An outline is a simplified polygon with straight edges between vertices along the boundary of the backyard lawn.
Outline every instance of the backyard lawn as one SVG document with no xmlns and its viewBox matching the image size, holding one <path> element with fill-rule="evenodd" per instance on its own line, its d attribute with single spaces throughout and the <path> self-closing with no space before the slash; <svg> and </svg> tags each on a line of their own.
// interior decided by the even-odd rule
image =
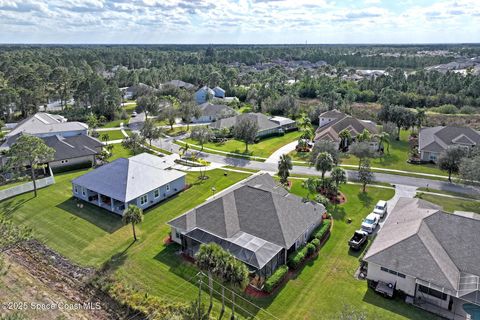
<svg viewBox="0 0 480 320">
<path fill-rule="evenodd" d="M 120 218 L 94 206 L 86 204 L 82 210 L 76 206 L 77 202 L 71 196 L 71 180 L 87 171 L 87 169 L 56 175 L 56 184 L 41 190 L 37 198 L 33 198 L 31 193 L 18 196 L 0 203 L 0 214 L 9 217 L 16 222 L 33 228 L 35 236 L 56 250 L 80 264 L 98 267 L 110 260 L 114 273 L 114 279 L 125 285 L 171 300 L 187 302 L 192 301 L 198 294 L 196 283 L 185 281 L 194 277 L 197 271 L 193 265 L 182 260 L 177 253 L 178 245 L 164 245 L 163 240 L 168 236 L 169 227 L 164 223 L 202 202 L 211 195 L 213 186 L 219 191 L 245 178 L 248 174 L 230 172 L 225 176 L 223 170 L 207 171 L 208 179 L 200 184 L 197 173 L 188 173 L 187 180 L 193 186 L 179 195 L 145 212 L 145 219 L 138 227 L 139 242 L 132 243 L 131 227 L 123 226 Z M 429 319 L 429 316 L 397 300 L 387 300 L 367 290 L 367 282 L 355 280 L 353 275 L 358 265 L 358 254 L 349 254 L 347 240 L 378 199 L 387 199 L 393 196 L 393 190 L 370 187 L 366 195 L 359 192 L 359 185 L 346 185 L 341 187 L 348 200 L 333 212 L 335 220 L 332 236 L 313 263 L 307 264 L 297 278 L 291 281 L 274 297 L 252 300 L 255 304 L 260 305 L 280 319 L 312 319 L 337 317 L 344 303 L 367 313 L 368 318 L 384 319 Z M 305 190 L 301 186 L 301 181 L 293 180 L 292 192 L 305 196 Z M 260 319 L 271 319 L 264 311 L 256 315 Z M 218 299 L 212 311 L 217 314 L 220 308 Z M 253 309 L 243 302 L 243 307 L 254 313 Z M 353 220 L 352 225 L 345 222 L 347 217 Z"/>
<path fill-rule="evenodd" d="M 103 135 L 108 135 L 109 139 L 108 139 L 109 141 L 118 140 L 124 139 L 125 137 L 123 134 L 121 130 L 110 130 L 108 131 L 98 131 L 99 135 L 100 133 L 99 139 L 103 141 L 102 138 Z"/>
<path fill-rule="evenodd" d="M 303 134 L 299 131 L 294 131 L 284 134 L 286 135 L 272 137 L 260 140 L 258 143 L 252 144 L 248 146 L 249 153 L 245 153 L 245 146 L 244 142 L 235 139 L 231 139 L 226 142 L 222 144 L 218 143 L 208 143 L 204 145 L 204 147 L 225 152 L 236 153 L 244 155 L 248 155 L 267 158 L 275 151 L 281 147 L 287 144 L 296 140 Z M 190 144 L 197 144 L 195 141 L 189 138 L 184 140 L 186 142 Z"/>
<path fill-rule="evenodd" d="M 111 152 L 112 153 L 108 160 L 110 162 L 116 159 L 121 158 L 126 158 L 130 157 L 134 155 L 132 151 L 132 150 L 126 148 L 121 144 L 123 143 L 115 143 L 117 144 L 113 144 L 113 148 Z"/>
<path fill-rule="evenodd" d="M 472 200 L 459 199 L 453 198 L 434 195 L 419 193 L 421 194 L 420 198 L 425 200 L 442 206 L 443 210 L 447 212 L 462 211 L 468 211 L 473 212 L 480 213 L 480 202 Z"/>
<path fill-rule="evenodd" d="M 121 120 L 116 120 L 108 122 L 101 126 L 101 128 L 115 128 L 120 127 L 120 123 L 124 122 L 124 125 L 128 124 L 129 119 L 119 119 Z"/>
</svg>

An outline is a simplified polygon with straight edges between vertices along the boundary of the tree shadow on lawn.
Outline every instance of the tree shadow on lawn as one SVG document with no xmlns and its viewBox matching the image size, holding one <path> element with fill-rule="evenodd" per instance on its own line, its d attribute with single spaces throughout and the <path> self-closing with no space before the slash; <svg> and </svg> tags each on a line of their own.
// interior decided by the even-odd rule
<svg viewBox="0 0 480 320">
<path fill-rule="evenodd" d="M 93 224 L 106 232 L 111 234 L 119 229 L 124 226 L 121 217 L 105 209 L 96 206 L 87 202 L 78 200 L 72 197 L 57 205 L 56 207 L 65 211 L 73 215 L 72 216 L 71 220 L 75 220 L 78 218 L 85 220 Z M 77 203 L 81 203 L 85 206 L 82 208 L 77 207 Z"/>
<path fill-rule="evenodd" d="M 156 260 L 169 267 L 168 271 L 180 277 L 194 286 L 198 288 L 198 279 L 197 274 L 200 270 L 195 266 L 193 259 L 191 261 L 180 254 L 181 246 L 175 243 L 172 243 L 163 247 L 154 258 Z M 235 311 L 247 319 L 252 319 L 240 308 L 247 309 L 250 314 L 256 315 L 261 309 L 253 308 L 248 303 L 236 297 L 235 301 L 237 305 L 241 304 L 241 307 Z M 261 307 L 267 306 L 272 302 L 275 295 L 270 296 L 266 299 L 261 299 L 261 301 L 257 299 L 253 299 L 237 289 L 234 291 L 247 300 L 252 302 L 257 305 L 261 302 Z M 225 288 L 226 307 L 223 319 L 228 319 L 230 304 L 227 299 L 231 299 L 231 293 Z M 213 296 L 219 301 L 221 301 L 221 295 L 215 292 L 221 292 L 221 287 L 214 283 L 214 292 Z M 209 295 L 208 280 L 204 279 L 202 290 L 206 297 Z M 217 278 L 215 281 L 219 281 Z"/>
<path fill-rule="evenodd" d="M 391 299 L 386 298 L 376 293 L 370 286 L 369 288 L 365 280 L 365 284 L 368 288 L 362 300 L 364 302 L 370 304 L 374 306 L 391 312 L 409 319 L 420 319 L 424 320 L 429 319 L 438 319 L 438 318 L 429 313 L 419 309 L 415 307 L 404 302 L 404 299 L 397 295 L 395 298 Z"/>
<path fill-rule="evenodd" d="M 15 200 L 15 198 L 13 198 L 2 203 L 0 207 L 0 210 L 5 218 L 11 218 L 14 213 L 19 209 L 27 202 L 35 198 L 32 193 L 32 196 L 28 198 Z"/>
<path fill-rule="evenodd" d="M 343 221 L 344 220 L 346 216 L 346 212 L 344 208 L 345 207 L 336 206 L 335 208 L 333 205 L 329 211 L 329 212 L 335 220 L 339 221 Z"/>
<path fill-rule="evenodd" d="M 358 198 L 362 204 L 363 207 L 371 207 L 373 202 L 373 198 L 367 193 L 369 192 L 362 192 L 362 191 L 357 194 Z"/>
<path fill-rule="evenodd" d="M 127 258 L 128 257 L 127 252 L 132 245 L 136 243 L 133 241 L 121 252 L 119 252 L 111 256 L 109 260 L 105 261 L 101 267 L 99 272 L 105 273 L 112 274 L 122 266 L 125 262 Z"/>
</svg>

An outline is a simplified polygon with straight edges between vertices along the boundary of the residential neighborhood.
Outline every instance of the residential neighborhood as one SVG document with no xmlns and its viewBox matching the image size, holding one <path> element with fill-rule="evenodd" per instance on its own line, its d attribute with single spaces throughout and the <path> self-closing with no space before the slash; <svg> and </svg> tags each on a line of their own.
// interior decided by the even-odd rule
<svg viewBox="0 0 480 320">
<path fill-rule="evenodd" d="M 0 5 L 0 168 L 0 320 L 74 319 L 95 320 L 333 319 L 344 320 L 392 319 L 397 320 L 480 320 L 480 88 L 478 32 L 474 32 L 480 12 L 474 2 L 400 3 L 393 5 L 384 1 L 361 1 L 357 3 L 266 1 L 84 2 L 34 1 L 28 4 L 14 0 Z"/>
</svg>

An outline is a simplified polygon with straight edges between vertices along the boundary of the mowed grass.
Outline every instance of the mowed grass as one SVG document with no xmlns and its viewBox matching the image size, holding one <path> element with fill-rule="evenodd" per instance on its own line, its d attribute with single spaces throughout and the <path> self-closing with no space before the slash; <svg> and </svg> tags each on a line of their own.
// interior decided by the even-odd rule
<svg viewBox="0 0 480 320">
<path fill-rule="evenodd" d="M 312 263 L 308 263 L 298 276 L 298 277 L 289 281 L 276 296 L 257 300 L 257 304 L 264 306 L 267 310 L 281 319 L 338 319 L 345 305 L 364 313 L 367 319 L 437 319 L 429 314 L 406 304 L 400 299 L 389 300 L 378 295 L 368 288 L 366 281 L 355 280 L 354 274 L 359 265 L 359 252 L 350 252 L 347 243 L 354 231 L 359 228 L 362 218 L 371 212 L 372 208 L 379 199 L 390 199 L 394 194 L 393 190 L 373 187 L 369 187 L 366 194 L 362 193 L 358 185 L 343 185 L 340 190 L 347 196 L 347 202 L 331 212 L 334 218 L 333 230 L 330 238 L 321 250 L 318 257 Z M 303 197 L 308 193 L 301 186 L 302 181 L 292 179 L 292 192 Z M 348 217 L 354 221 L 348 225 L 346 221 Z"/>
<path fill-rule="evenodd" d="M 108 139 L 109 141 L 116 140 L 120 140 L 125 138 L 121 130 L 110 130 L 108 131 L 101 131 L 97 132 L 100 134 L 100 140 L 103 135 L 108 135 Z"/>
<path fill-rule="evenodd" d="M 245 173 L 229 172 L 225 176 L 223 170 L 207 171 L 208 179 L 202 182 L 198 179 L 199 173 L 189 173 L 186 180 L 192 187 L 152 208 L 145 211 L 144 221 L 136 228 L 140 240 L 133 244 L 131 225 L 124 226 L 120 217 L 98 207 L 84 203 L 83 209 L 77 206 L 77 201 L 71 195 L 71 180 L 87 172 L 87 169 L 57 175 L 55 185 L 39 190 L 37 198 L 33 198 L 33 194 L 29 193 L 4 201 L 0 205 L 0 216 L 9 217 L 16 223 L 33 229 L 34 236 L 55 250 L 80 264 L 98 268 L 109 260 L 113 266 L 114 278 L 125 285 L 144 290 L 150 294 L 186 302 L 193 300 L 196 294 L 195 285 L 185 281 L 198 272 L 192 264 L 184 262 L 177 252 L 178 246 L 172 245 L 167 247 L 162 241 L 169 235 L 170 227 L 165 223 L 203 202 L 212 195 L 212 186 L 216 188 L 217 192 L 249 176 Z M 183 289 L 177 296 L 173 296 L 176 290 L 181 285 Z"/>
<path fill-rule="evenodd" d="M 216 150 L 227 152 L 240 154 L 267 158 L 274 152 L 281 147 L 289 143 L 299 139 L 302 133 L 298 131 L 293 131 L 286 134 L 282 136 L 276 136 L 260 140 L 258 143 L 248 145 L 248 152 L 245 151 L 245 143 L 241 141 L 235 139 L 231 139 L 224 143 L 210 143 L 204 144 L 204 147 Z M 190 144 L 197 144 L 197 142 L 189 138 L 184 140 L 186 142 Z"/>
<path fill-rule="evenodd" d="M 137 228 L 139 240 L 133 244 L 131 226 L 123 226 L 120 217 L 86 203 L 82 209 L 77 207 L 77 201 L 71 197 L 71 180 L 89 170 L 80 170 L 56 176 L 56 184 L 41 190 L 37 198 L 33 198 L 31 192 L 0 203 L 0 214 L 9 217 L 16 223 L 33 228 L 35 236 L 57 251 L 80 264 L 99 267 L 109 260 L 112 267 L 114 281 L 130 287 L 167 299 L 184 302 L 193 301 L 198 295 L 198 287 L 193 279 L 198 270 L 190 263 L 184 261 L 177 253 L 179 248 L 176 244 L 167 246 L 163 243 L 170 230 L 166 222 L 203 202 L 212 195 L 213 186 L 219 191 L 249 176 L 243 173 L 229 172 L 225 176 L 223 170 L 207 171 L 209 179 L 202 182 L 198 181 L 198 173 L 189 173 L 186 180 L 193 186 L 176 196 L 146 211 L 144 220 Z M 358 253 L 349 254 L 347 242 L 354 230 L 358 228 L 362 218 L 368 214 L 378 199 L 391 199 L 394 190 L 370 187 L 367 194 L 361 193 L 358 185 L 343 185 L 340 190 L 347 196 L 347 202 L 332 211 L 335 220 L 333 233 L 315 261 L 306 265 L 297 278 L 290 280 L 278 294 L 268 298 L 250 300 L 254 303 L 261 306 L 280 319 L 336 319 L 345 304 L 364 312 L 372 319 L 429 319 L 433 317 L 398 300 L 387 300 L 367 289 L 367 282 L 355 280 L 353 275 L 358 265 Z M 293 180 L 292 192 L 304 197 L 307 193 L 301 186 L 301 181 Z M 267 313 L 261 312 L 255 315 L 260 319 L 272 319 Z M 213 312 L 218 315 L 220 302 L 216 300 Z M 255 314 L 257 310 L 244 304 L 248 311 Z M 354 220 L 350 225 L 345 222 L 347 218 Z M 207 292 L 203 296 L 206 302 Z"/>
<path fill-rule="evenodd" d="M 443 210 L 447 212 L 462 211 L 466 211 L 480 213 L 480 202 L 473 200 L 459 199 L 440 196 L 428 194 L 420 193 L 421 194 L 420 198 L 425 200 L 442 206 Z"/>
<path fill-rule="evenodd" d="M 390 152 L 385 154 L 383 157 L 375 158 L 371 160 L 371 167 L 375 167 L 389 169 L 398 170 L 441 175 L 446 175 L 446 173 L 433 164 L 426 164 L 418 165 L 407 163 L 410 149 L 408 139 L 411 131 L 401 130 L 400 141 L 397 141 L 393 138 L 391 138 Z M 355 156 L 347 154 L 341 160 L 342 164 L 358 165 L 359 161 Z"/>
</svg>

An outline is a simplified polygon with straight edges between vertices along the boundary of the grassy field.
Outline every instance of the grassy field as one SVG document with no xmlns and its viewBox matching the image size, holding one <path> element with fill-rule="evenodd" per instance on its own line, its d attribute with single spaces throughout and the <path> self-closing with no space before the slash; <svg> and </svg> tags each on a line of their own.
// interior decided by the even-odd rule
<svg viewBox="0 0 480 320">
<path fill-rule="evenodd" d="M 113 128 L 120 127 L 120 123 L 128 124 L 129 119 L 123 119 L 125 120 L 120 119 L 118 120 L 116 120 L 108 122 L 101 126 L 101 128 Z"/>
<path fill-rule="evenodd" d="M 134 155 L 132 151 L 131 150 L 124 147 L 123 146 L 121 143 L 115 143 L 117 144 L 113 144 L 112 154 L 108 159 L 110 162 L 119 158 L 127 158 Z"/>
<path fill-rule="evenodd" d="M 434 195 L 426 194 L 421 194 L 421 199 L 437 204 L 442 206 L 443 210 L 448 212 L 461 211 L 466 211 L 480 213 L 480 203 L 476 201 L 460 199 L 446 197 Z M 419 195 L 419 193 L 416 194 Z"/>
<path fill-rule="evenodd" d="M 371 166 L 381 168 L 396 170 L 408 171 L 421 173 L 443 175 L 448 175 L 433 164 L 426 164 L 418 165 L 407 163 L 409 156 L 409 147 L 408 138 L 411 132 L 403 129 L 401 133 L 400 141 L 392 140 L 390 148 L 390 154 L 386 153 L 384 157 L 380 158 L 371 159 Z M 354 165 L 358 165 L 359 161 L 354 155 L 344 154 L 341 159 L 341 164 Z M 310 153 L 298 153 L 294 151 L 289 154 L 294 161 L 309 161 Z"/>
<path fill-rule="evenodd" d="M 2 185 L 0 185 L 0 190 L 4 190 L 7 189 L 20 185 L 24 184 L 30 181 L 31 180 L 27 180 L 23 181 L 20 181 L 6 184 Z"/>
<path fill-rule="evenodd" d="M 233 139 L 229 140 L 225 143 L 222 144 L 218 143 L 208 143 L 204 145 L 204 147 L 226 152 L 235 153 L 254 156 L 263 157 L 267 158 L 275 151 L 281 147 L 291 142 L 297 140 L 301 136 L 301 132 L 297 131 L 293 131 L 288 133 L 283 136 L 272 137 L 260 140 L 258 143 L 252 144 L 248 146 L 249 152 L 245 152 L 245 144 L 241 141 Z M 191 144 L 197 144 L 194 140 L 190 139 L 183 140 Z"/>
</svg>

